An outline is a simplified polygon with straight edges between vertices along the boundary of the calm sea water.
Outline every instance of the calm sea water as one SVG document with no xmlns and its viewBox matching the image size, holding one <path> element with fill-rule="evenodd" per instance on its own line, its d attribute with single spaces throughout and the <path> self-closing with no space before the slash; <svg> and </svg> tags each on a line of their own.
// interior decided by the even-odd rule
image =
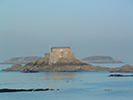
<svg viewBox="0 0 133 100">
<path fill-rule="evenodd" d="M 50 72 L 30 73 L 10 72 L 5 72 L 1 71 L 3 69 L 12 66 L 9 64 L 0 64 L 0 85 L 0 89 L 5 88 L 10 88 L 15 89 L 13 88 L 19 89 L 24 88 L 22 89 L 39 88 L 48 88 L 61 89 L 58 91 L 52 91 L 32 92 L 24 92 L 6 93 L 0 93 L 0 100 L 49 100 L 133 100 L 133 77 L 107 77 L 112 73 L 106 72 L 57 72 Z M 100 63 L 102 64 L 92 64 L 95 65 L 99 65 L 103 67 L 109 67 L 113 68 L 114 67 L 119 67 L 126 64 L 124 63 L 104 64 Z M 133 73 L 119 73 L 122 74 L 128 74 L 133 75 Z M 127 64 L 133 65 L 133 63 L 129 63 Z"/>
</svg>

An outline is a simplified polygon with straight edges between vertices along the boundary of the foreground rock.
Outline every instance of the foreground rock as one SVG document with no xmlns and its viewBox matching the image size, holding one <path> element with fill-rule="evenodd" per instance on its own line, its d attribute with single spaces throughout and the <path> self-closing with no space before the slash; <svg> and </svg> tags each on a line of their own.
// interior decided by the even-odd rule
<svg viewBox="0 0 133 100">
<path fill-rule="evenodd" d="M 111 67 L 110 72 L 133 72 L 133 66 L 131 65 L 124 65 L 121 67 L 116 68 L 112 68 Z"/>
<path fill-rule="evenodd" d="M 116 74 L 112 74 L 108 76 L 111 77 L 133 77 L 133 75 L 128 75 Z"/>
<path fill-rule="evenodd" d="M 27 69 L 25 69 L 20 72 L 25 73 L 36 73 L 40 71 L 35 71 Z"/>
<path fill-rule="evenodd" d="M 133 66 L 131 65 L 125 65 L 121 67 L 116 68 L 112 68 L 97 66 L 90 65 L 86 64 L 78 65 L 50 65 L 52 66 L 48 65 L 43 65 L 43 64 L 39 66 L 37 65 L 32 66 L 28 64 L 24 66 L 20 65 L 14 65 L 9 68 L 5 69 L 2 70 L 5 71 L 20 71 L 24 73 L 29 73 L 40 72 L 44 71 L 45 72 L 76 72 L 91 71 L 102 71 L 117 72 L 133 72 Z"/>
<path fill-rule="evenodd" d="M 0 89 L 0 93 L 9 92 L 30 92 L 33 91 L 31 92 L 36 91 L 52 91 L 56 89 L 51 89 L 47 88 L 45 89 Z M 57 89 L 55 90 L 60 90 L 58 89 Z"/>
<path fill-rule="evenodd" d="M 5 69 L 2 70 L 5 71 L 20 71 L 24 73 L 30 72 L 28 73 L 33 72 L 42 72 L 40 71 L 49 72 L 76 72 L 91 71 L 108 71 L 111 69 L 109 68 L 98 66 L 88 65 L 84 64 L 82 65 L 54 65 L 50 66 L 46 65 L 42 66 L 31 66 L 27 65 L 25 66 L 17 65 L 13 65 L 12 67 Z"/>
</svg>

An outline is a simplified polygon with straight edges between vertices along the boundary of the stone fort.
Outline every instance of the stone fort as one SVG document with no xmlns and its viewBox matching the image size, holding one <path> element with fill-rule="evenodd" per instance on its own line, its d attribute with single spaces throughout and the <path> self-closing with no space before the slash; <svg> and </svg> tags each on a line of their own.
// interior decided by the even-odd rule
<svg viewBox="0 0 133 100">
<path fill-rule="evenodd" d="M 48 59 L 48 64 L 51 65 L 55 63 L 61 58 L 74 59 L 75 59 L 75 55 L 72 51 L 71 53 L 71 48 L 69 47 L 51 47 L 51 52 L 49 53 L 45 53 L 45 58 Z"/>
</svg>

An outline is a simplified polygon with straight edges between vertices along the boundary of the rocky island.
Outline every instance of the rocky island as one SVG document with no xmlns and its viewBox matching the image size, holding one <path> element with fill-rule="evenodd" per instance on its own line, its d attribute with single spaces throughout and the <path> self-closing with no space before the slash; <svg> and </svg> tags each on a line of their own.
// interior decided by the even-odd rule
<svg viewBox="0 0 133 100">
<path fill-rule="evenodd" d="M 85 63 L 122 63 L 122 62 L 119 58 L 113 59 L 112 57 L 108 56 L 92 56 L 90 57 L 86 57 L 80 60 L 81 61 Z"/>
<path fill-rule="evenodd" d="M 89 64 L 83 63 L 79 60 L 78 61 L 75 57 L 75 55 L 72 51 L 71 53 L 71 48 L 69 47 L 52 47 L 50 53 L 45 53 L 45 57 L 40 59 L 34 60 L 28 63 L 24 66 L 20 65 L 14 65 L 9 68 L 5 69 L 2 70 L 5 71 L 20 71 L 25 73 L 28 72 L 39 72 L 43 71 L 48 72 L 74 72 L 91 71 L 105 71 L 116 72 L 114 71 L 129 72 L 127 71 L 133 72 L 133 66 L 129 66 L 128 69 L 125 69 L 125 66 L 123 67 L 118 68 L 114 69 L 116 68 L 111 68 L 98 66 L 94 66 Z"/>
<path fill-rule="evenodd" d="M 10 59 L 3 62 L 3 64 L 25 64 L 30 62 L 31 61 L 42 58 L 43 57 L 32 56 L 34 57 L 15 57 Z"/>
</svg>

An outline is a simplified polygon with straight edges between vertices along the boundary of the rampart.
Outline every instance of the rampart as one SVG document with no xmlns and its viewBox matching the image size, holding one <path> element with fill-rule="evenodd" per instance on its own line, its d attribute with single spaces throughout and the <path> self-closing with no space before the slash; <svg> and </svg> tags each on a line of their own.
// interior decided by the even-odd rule
<svg viewBox="0 0 133 100">
<path fill-rule="evenodd" d="M 75 54 L 71 52 L 71 48 L 69 47 L 53 47 L 52 46 L 51 51 L 50 53 L 45 53 L 45 58 L 49 59 L 49 60 L 48 64 L 51 65 L 57 62 L 58 59 L 62 58 L 66 58 L 71 59 L 75 58 Z"/>
</svg>

